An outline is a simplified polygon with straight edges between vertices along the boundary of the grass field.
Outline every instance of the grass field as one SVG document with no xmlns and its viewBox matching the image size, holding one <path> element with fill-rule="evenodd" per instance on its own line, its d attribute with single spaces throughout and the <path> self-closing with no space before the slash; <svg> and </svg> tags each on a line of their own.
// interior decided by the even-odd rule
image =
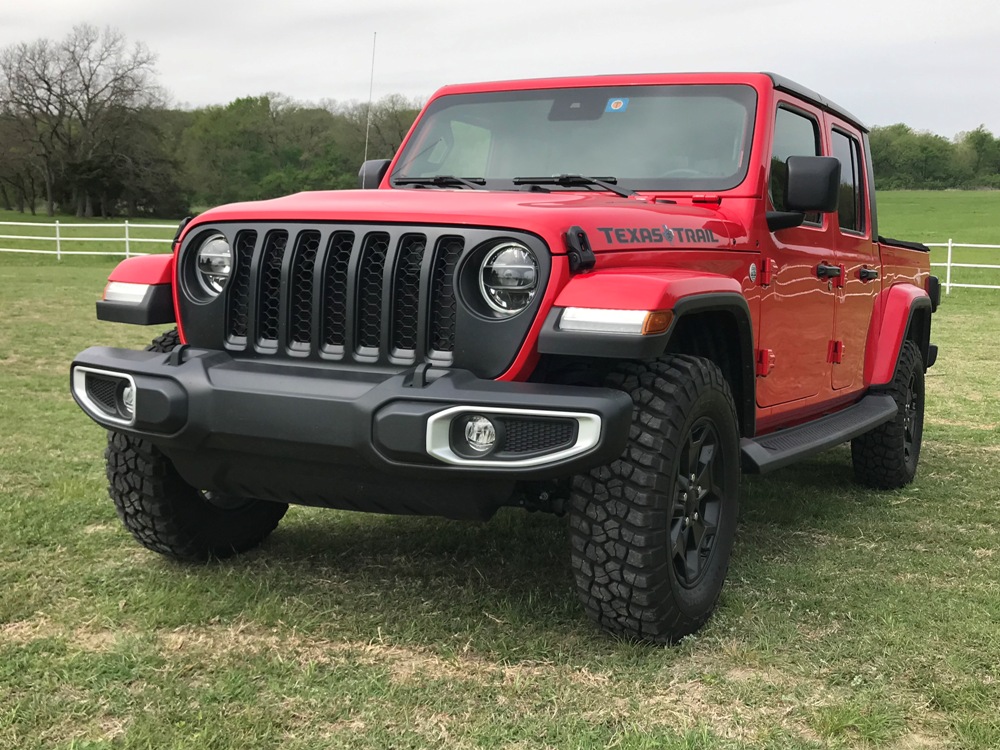
<svg viewBox="0 0 1000 750">
<path fill-rule="evenodd" d="M 94 304 L 113 260 L 0 255 L 0 740 L 0 748 L 592 748 L 1000 748 L 1000 466 L 1000 292 L 955 290 L 934 318 L 940 360 L 928 374 L 927 422 L 918 480 L 901 491 L 877 494 L 852 484 L 846 448 L 743 485 L 741 526 L 728 582 L 717 614 L 699 634 L 670 649 L 639 646 L 608 639 L 588 623 L 572 592 L 565 519 L 507 510 L 486 525 L 293 508 L 264 548 L 232 561 L 200 567 L 176 565 L 138 547 L 120 526 L 106 494 L 101 457 L 104 435 L 71 403 L 67 365 L 76 352 L 92 343 L 141 347 L 155 331 L 94 321 Z M 977 234 L 955 232 L 955 238 L 1000 245 L 1000 193 L 981 213 L 978 194 L 890 195 L 882 198 L 884 233 L 929 241 L 928 206 L 946 195 L 952 213 L 978 216 Z"/>
</svg>

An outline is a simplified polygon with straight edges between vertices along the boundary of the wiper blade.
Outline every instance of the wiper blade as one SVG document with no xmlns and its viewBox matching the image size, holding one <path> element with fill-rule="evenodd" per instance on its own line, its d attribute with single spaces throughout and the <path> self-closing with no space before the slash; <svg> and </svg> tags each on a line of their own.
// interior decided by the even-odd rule
<svg viewBox="0 0 1000 750">
<path fill-rule="evenodd" d="M 396 185 L 417 185 L 442 187 L 461 186 L 467 187 L 478 190 L 482 190 L 486 182 L 485 178 L 478 178 L 474 177 L 466 178 L 450 175 L 437 175 L 432 177 L 404 177 L 396 178 L 391 182 Z"/>
<path fill-rule="evenodd" d="M 635 191 L 617 187 L 617 177 L 591 177 L 578 174 L 563 174 L 549 177 L 515 177 L 512 182 L 516 185 L 557 185 L 565 187 L 582 186 L 595 186 L 614 193 L 622 197 L 628 197 L 635 195 Z"/>
</svg>

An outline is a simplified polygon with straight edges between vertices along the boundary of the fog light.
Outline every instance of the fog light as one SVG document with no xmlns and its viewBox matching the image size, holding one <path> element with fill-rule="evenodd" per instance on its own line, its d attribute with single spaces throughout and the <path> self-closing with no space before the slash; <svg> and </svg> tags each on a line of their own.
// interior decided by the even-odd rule
<svg viewBox="0 0 1000 750">
<path fill-rule="evenodd" d="M 485 453 L 491 450 L 496 444 L 496 429 L 492 421 L 482 416 L 473 416 L 468 419 L 465 425 L 464 432 L 465 439 L 471 449 L 479 453 Z"/>
<path fill-rule="evenodd" d="M 130 418 L 134 415 L 135 407 L 135 389 L 132 385 L 127 383 L 123 389 L 121 395 L 121 404 L 123 413 Z"/>
</svg>

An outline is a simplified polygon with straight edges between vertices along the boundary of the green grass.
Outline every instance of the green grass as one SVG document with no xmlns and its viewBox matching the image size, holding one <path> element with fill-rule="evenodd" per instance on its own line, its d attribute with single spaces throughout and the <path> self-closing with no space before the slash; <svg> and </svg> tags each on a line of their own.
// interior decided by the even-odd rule
<svg viewBox="0 0 1000 750">
<path fill-rule="evenodd" d="M 96 322 L 93 307 L 114 260 L 0 257 L 0 716 L 0 748 L 537 748 L 997 748 L 1000 741 L 1000 494 L 1000 292 L 955 290 L 934 318 L 940 361 L 929 373 L 927 424 L 918 480 L 901 491 L 877 494 L 852 484 L 846 448 L 743 485 L 741 526 L 730 575 L 718 612 L 703 631 L 674 648 L 647 648 L 608 639 L 587 622 L 572 592 L 564 519 L 511 510 L 484 524 L 372 516 L 294 507 L 264 548 L 232 561 L 199 567 L 176 565 L 138 547 L 120 526 L 103 487 L 103 435 L 68 397 L 68 362 L 90 343 L 142 347 L 155 331 Z M 895 235 L 914 237 L 902 221 Z"/>
<path fill-rule="evenodd" d="M 961 244 L 1000 245 L 1000 191 L 892 191 L 877 194 L 879 233 L 885 236 L 928 243 L 947 243 L 949 239 Z M 1000 248 L 954 248 L 953 263 L 1000 265 Z M 952 279 L 954 283 L 982 284 L 1000 286 L 1000 269 L 958 269 L 952 268 Z M 932 263 L 946 263 L 947 249 L 936 247 L 932 249 Z M 933 271 L 944 281 L 946 268 L 936 266 Z"/>
</svg>

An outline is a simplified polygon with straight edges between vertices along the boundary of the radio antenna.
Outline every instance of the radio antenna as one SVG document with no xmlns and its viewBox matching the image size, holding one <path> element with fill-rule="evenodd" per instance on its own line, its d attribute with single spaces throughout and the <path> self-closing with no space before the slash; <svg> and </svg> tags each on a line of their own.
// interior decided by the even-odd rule
<svg viewBox="0 0 1000 750">
<path fill-rule="evenodd" d="M 373 40 L 369 97 L 367 111 L 366 131 L 364 155 L 364 161 L 368 161 L 369 134 L 372 116 L 372 103 L 374 76 L 375 59 L 377 35 L 377 32 L 373 32 Z"/>
</svg>

